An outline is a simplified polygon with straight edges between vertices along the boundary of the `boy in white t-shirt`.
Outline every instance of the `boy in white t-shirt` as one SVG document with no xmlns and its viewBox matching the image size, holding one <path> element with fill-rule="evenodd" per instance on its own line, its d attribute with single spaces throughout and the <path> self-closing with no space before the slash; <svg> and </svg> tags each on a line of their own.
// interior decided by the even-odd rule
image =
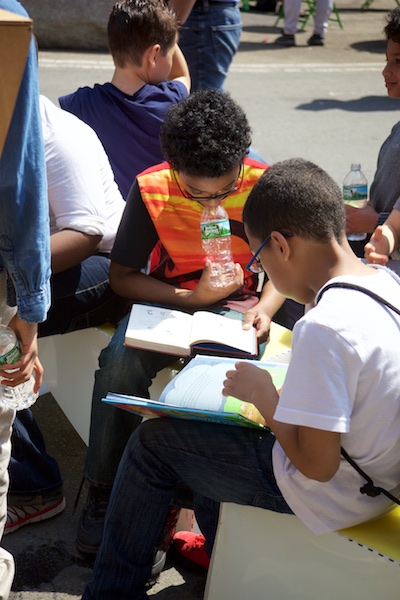
<svg viewBox="0 0 400 600">
<path fill-rule="evenodd" d="M 367 266 L 354 255 L 345 236 L 345 211 L 340 189 L 322 169 L 303 159 L 293 159 L 276 164 L 264 172 L 249 195 L 243 214 L 246 232 L 254 256 L 247 268 L 265 271 L 279 292 L 305 305 L 316 301 L 316 306 L 295 324 L 291 362 L 280 396 L 272 383 L 270 375 L 253 364 L 238 362 L 235 369 L 227 373 L 223 392 L 254 403 L 267 420 L 274 434 L 261 430 L 171 419 L 150 420 L 137 428 L 128 443 L 117 474 L 109 504 L 102 545 L 99 549 L 92 579 L 85 590 L 83 599 L 129 598 L 133 600 L 146 600 L 145 583 L 150 575 L 153 551 L 177 483 L 183 483 L 192 488 L 197 521 L 205 536 L 205 549 L 210 554 L 217 525 L 219 501 L 257 506 L 278 512 L 295 513 L 315 533 L 326 532 L 368 520 L 388 510 L 393 504 L 384 496 L 370 497 L 359 493 L 364 480 L 341 456 L 341 445 L 376 482 L 396 495 L 400 493 L 400 375 L 398 365 L 400 316 L 366 294 L 352 289 L 324 289 L 331 283 L 357 284 L 376 293 L 395 305 L 400 305 L 400 280 L 390 270 Z"/>
</svg>

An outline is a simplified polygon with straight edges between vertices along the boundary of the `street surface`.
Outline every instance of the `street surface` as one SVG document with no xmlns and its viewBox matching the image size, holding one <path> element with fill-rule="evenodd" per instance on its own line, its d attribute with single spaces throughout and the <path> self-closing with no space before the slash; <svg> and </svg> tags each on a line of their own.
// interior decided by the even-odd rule
<svg viewBox="0 0 400 600">
<path fill-rule="evenodd" d="M 308 47 L 306 43 L 312 32 L 312 22 L 308 24 L 306 32 L 297 34 L 297 48 L 280 48 L 272 44 L 284 23 L 274 28 L 276 16 L 270 13 L 242 12 L 244 27 L 241 45 L 227 79 L 226 87 L 245 109 L 253 129 L 253 147 L 270 163 L 287 158 L 299 156 L 312 160 L 327 170 L 340 185 L 352 162 L 360 162 L 369 182 L 373 179 L 379 148 L 398 119 L 400 102 L 387 98 L 381 73 L 386 58 L 382 32 L 386 12 L 395 6 L 394 0 L 374 0 L 369 11 L 360 11 L 362 0 L 339 0 L 338 5 L 344 29 L 332 21 L 327 35 L 325 47 Z M 49 452 L 58 459 L 64 478 L 67 509 L 61 516 L 43 523 L 28 526 L 3 539 L 3 546 L 16 556 L 17 570 L 11 600 L 69 600 L 79 598 L 91 571 L 89 564 L 82 563 L 74 549 L 74 533 L 86 491 L 80 497 L 77 510 L 73 515 L 73 507 L 81 480 L 85 446 L 66 420 L 51 395 L 47 394 L 36 403 L 35 412 L 45 437 Z M 39 53 L 41 93 L 57 103 L 58 96 L 74 91 L 80 86 L 109 81 L 113 71 L 112 59 L 106 54 L 48 51 Z M 159 583 L 149 593 L 154 600 L 202 600 L 205 579 L 182 569 L 169 560 Z"/>
</svg>

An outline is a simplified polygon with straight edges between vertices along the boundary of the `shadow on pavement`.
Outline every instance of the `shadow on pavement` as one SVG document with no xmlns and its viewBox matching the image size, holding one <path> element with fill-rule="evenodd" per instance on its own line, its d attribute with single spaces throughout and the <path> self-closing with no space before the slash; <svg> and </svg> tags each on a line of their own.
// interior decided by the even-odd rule
<svg viewBox="0 0 400 600">
<path fill-rule="evenodd" d="M 296 110 L 315 111 L 331 110 L 335 109 L 352 112 L 370 112 L 386 110 L 389 111 L 398 112 L 400 108 L 400 101 L 397 101 L 386 96 L 368 96 L 351 100 L 346 100 L 344 101 L 330 98 L 322 99 L 315 99 L 309 103 L 301 104 L 296 107 Z"/>
</svg>

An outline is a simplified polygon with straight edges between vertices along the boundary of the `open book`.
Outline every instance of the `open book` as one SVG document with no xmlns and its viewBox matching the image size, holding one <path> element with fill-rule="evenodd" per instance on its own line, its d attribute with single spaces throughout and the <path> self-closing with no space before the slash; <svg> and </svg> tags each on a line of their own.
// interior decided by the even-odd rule
<svg viewBox="0 0 400 600">
<path fill-rule="evenodd" d="M 222 395 L 223 382 L 226 378 L 226 372 L 232 369 L 237 361 L 235 359 L 196 355 L 164 389 L 158 401 L 113 393 L 109 393 L 103 401 L 117 406 L 145 417 L 172 417 L 254 427 L 266 427 L 265 420 L 254 405 L 230 396 L 226 397 Z M 285 379 L 290 353 L 272 359 L 270 362 L 246 361 L 259 368 L 266 369 L 271 375 L 275 386 L 280 389 Z"/>
<path fill-rule="evenodd" d="M 210 312 L 204 311 L 197 311 L 193 315 L 178 310 L 142 304 L 133 304 L 125 336 L 125 345 L 180 356 L 188 356 L 198 353 L 239 356 L 237 357 L 254 356 L 258 355 L 258 346 L 255 327 L 248 330 L 242 330 L 242 321 L 233 319 Z"/>
</svg>

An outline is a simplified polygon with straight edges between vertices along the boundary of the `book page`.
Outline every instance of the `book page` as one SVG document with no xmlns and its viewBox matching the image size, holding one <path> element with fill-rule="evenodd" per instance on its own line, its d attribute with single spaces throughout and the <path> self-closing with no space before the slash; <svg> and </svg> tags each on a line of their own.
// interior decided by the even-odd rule
<svg viewBox="0 0 400 600">
<path fill-rule="evenodd" d="M 176 310 L 149 305 L 139 304 L 133 304 L 125 336 L 125 345 L 147 349 L 152 349 L 166 352 L 188 354 L 189 348 L 189 338 L 192 319 L 192 315 Z"/>
<path fill-rule="evenodd" d="M 243 324 L 242 320 L 234 319 L 210 312 L 202 311 L 198 311 L 193 315 L 193 319 L 190 340 L 191 345 L 195 345 L 203 342 L 213 342 L 220 345 L 223 345 L 242 350 L 251 355 L 256 354 L 257 346 L 255 329 L 253 327 L 248 330 L 243 330 Z"/>
<path fill-rule="evenodd" d="M 167 404 L 192 409 L 234 413 L 240 414 L 253 421 L 264 424 L 265 420 L 254 406 L 231 396 L 226 397 L 222 395 L 223 382 L 226 378 L 226 372 L 234 367 L 237 360 L 233 359 L 208 356 L 196 356 L 166 387 L 161 394 L 160 401 Z M 278 388 L 282 386 L 287 370 L 287 364 L 267 363 L 260 363 L 256 361 L 246 361 L 257 367 L 267 369 L 273 378 L 274 385 Z"/>
</svg>

